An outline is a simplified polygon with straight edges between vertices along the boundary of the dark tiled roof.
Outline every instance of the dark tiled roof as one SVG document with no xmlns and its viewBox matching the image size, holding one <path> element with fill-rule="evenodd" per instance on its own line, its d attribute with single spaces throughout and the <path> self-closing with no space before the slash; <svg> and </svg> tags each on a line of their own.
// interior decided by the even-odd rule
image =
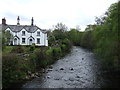
<svg viewBox="0 0 120 90">
<path fill-rule="evenodd" d="M 2 27 L 2 30 L 6 30 L 8 28 L 12 29 L 10 30 L 14 32 L 19 32 L 20 31 L 24 28 L 27 32 L 32 33 L 33 33 L 38 29 L 39 29 L 44 33 L 46 33 L 46 30 L 43 30 L 36 26 L 37 25 L 30 26 L 32 25 L 2 25 L 1 29 Z"/>
</svg>

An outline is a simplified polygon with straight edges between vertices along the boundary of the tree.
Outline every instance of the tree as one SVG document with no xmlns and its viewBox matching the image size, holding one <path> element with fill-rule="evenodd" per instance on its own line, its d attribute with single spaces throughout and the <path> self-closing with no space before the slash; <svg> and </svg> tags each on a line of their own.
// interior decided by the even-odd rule
<svg viewBox="0 0 120 90">
<path fill-rule="evenodd" d="M 3 37 L 5 38 L 6 44 L 7 45 L 11 45 L 13 40 L 13 35 L 9 32 L 11 31 L 3 31 Z"/>
<path fill-rule="evenodd" d="M 61 23 L 57 23 L 57 25 L 54 25 L 53 28 L 54 30 L 58 30 L 62 32 L 68 31 L 66 30 L 68 29 L 66 25 Z"/>
<path fill-rule="evenodd" d="M 85 30 L 86 31 L 96 30 L 95 29 L 96 25 L 92 25 L 91 24 L 87 25 L 87 26 Z"/>
<path fill-rule="evenodd" d="M 11 45 L 13 40 L 13 35 L 9 32 L 11 31 L 2 31 L 2 50 L 4 50 L 6 45 Z"/>
<path fill-rule="evenodd" d="M 79 25 L 76 25 L 76 30 L 78 31 L 82 30 L 81 29 Z"/>
</svg>

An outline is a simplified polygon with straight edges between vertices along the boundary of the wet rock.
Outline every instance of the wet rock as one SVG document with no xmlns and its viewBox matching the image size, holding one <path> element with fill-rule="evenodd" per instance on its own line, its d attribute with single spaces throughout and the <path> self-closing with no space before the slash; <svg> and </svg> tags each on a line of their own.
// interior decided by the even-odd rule
<svg viewBox="0 0 120 90">
<path fill-rule="evenodd" d="M 28 75 L 27 77 L 26 75 L 25 79 L 29 79 Z"/>
<path fill-rule="evenodd" d="M 31 78 L 36 78 L 35 74 L 31 74 Z"/>
<path fill-rule="evenodd" d="M 54 69 L 49 69 L 46 71 L 52 71 Z"/>
<path fill-rule="evenodd" d="M 69 78 L 70 81 L 74 81 L 74 78 Z"/>
<path fill-rule="evenodd" d="M 24 54 L 23 57 L 29 57 L 29 54 Z"/>
<path fill-rule="evenodd" d="M 58 69 L 54 70 L 57 71 L 58 71 Z"/>
<path fill-rule="evenodd" d="M 44 72 L 47 73 L 48 73 L 48 71 Z"/>
<path fill-rule="evenodd" d="M 36 75 L 38 75 L 37 71 L 35 74 Z"/>
<path fill-rule="evenodd" d="M 70 68 L 70 70 L 73 70 L 73 68 Z"/>
<path fill-rule="evenodd" d="M 80 76 L 76 76 L 76 78 L 80 78 Z"/>
<path fill-rule="evenodd" d="M 84 58 L 81 59 L 84 60 Z"/>
<path fill-rule="evenodd" d="M 69 79 L 65 78 L 64 77 L 64 81 L 67 81 Z"/>
<path fill-rule="evenodd" d="M 54 67 L 50 66 L 48 67 L 51 69 Z"/>
<path fill-rule="evenodd" d="M 60 68 L 60 70 L 65 70 L 62 68 Z"/>
<path fill-rule="evenodd" d="M 30 71 L 26 72 L 29 74 L 27 75 L 31 75 L 31 72 Z"/>
<path fill-rule="evenodd" d="M 42 73 L 46 73 L 45 69 L 43 69 Z"/>
<path fill-rule="evenodd" d="M 50 79 L 50 76 L 47 76 L 48 79 Z"/>
<path fill-rule="evenodd" d="M 58 78 L 54 78 L 54 80 L 60 80 L 60 78 L 56 77 Z"/>
</svg>

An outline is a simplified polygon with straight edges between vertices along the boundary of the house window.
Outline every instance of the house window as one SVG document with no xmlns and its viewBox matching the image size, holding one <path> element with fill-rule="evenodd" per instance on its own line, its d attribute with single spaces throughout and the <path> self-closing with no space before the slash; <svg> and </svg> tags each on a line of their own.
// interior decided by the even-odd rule
<svg viewBox="0 0 120 90">
<path fill-rule="evenodd" d="M 40 36 L 40 32 L 38 30 L 37 35 L 38 36 Z"/>
<path fill-rule="evenodd" d="M 22 43 L 25 44 L 25 38 L 22 38 Z"/>
<path fill-rule="evenodd" d="M 25 31 L 22 31 L 22 36 L 25 36 Z"/>
<path fill-rule="evenodd" d="M 40 38 L 37 38 L 37 44 L 40 44 Z"/>
</svg>

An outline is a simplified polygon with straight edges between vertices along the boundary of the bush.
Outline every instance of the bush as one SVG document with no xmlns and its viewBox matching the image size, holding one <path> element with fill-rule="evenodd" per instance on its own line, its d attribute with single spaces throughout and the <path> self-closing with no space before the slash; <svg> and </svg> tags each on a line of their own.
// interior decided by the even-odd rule
<svg viewBox="0 0 120 90">
<path fill-rule="evenodd" d="M 19 65 L 18 67 L 18 61 L 19 59 L 17 55 L 15 54 L 5 54 L 7 55 L 3 55 L 2 58 L 3 59 L 2 64 L 2 70 L 3 78 L 2 76 L 3 81 L 2 79 L 3 83 L 3 88 L 4 86 L 5 85 L 12 82 L 16 81 L 18 79 L 17 75 L 18 77 L 17 73 L 18 75 L 18 69 Z"/>
<path fill-rule="evenodd" d="M 71 41 L 69 39 L 65 38 L 62 42 L 62 44 L 66 45 L 67 47 L 66 48 L 66 52 L 69 52 L 72 46 Z"/>
<path fill-rule="evenodd" d="M 53 58 L 54 56 L 54 59 L 57 59 L 62 56 L 61 48 L 59 47 L 55 47 L 57 48 L 53 48 L 52 53 Z"/>
<path fill-rule="evenodd" d="M 22 59 L 24 58 L 22 57 L 21 57 L 14 53 L 8 53 L 10 54 L 6 54 L 2 56 L 3 61 L 2 64 L 2 70 L 3 78 L 2 79 L 3 83 L 3 87 L 8 87 L 9 84 L 16 82 L 22 79 L 25 79 L 26 75 L 27 77 L 27 72 L 30 71 L 30 72 L 35 71 L 35 68 L 33 63 L 29 60 Z"/>
<path fill-rule="evenodd" d="M 42 67 L 44 68 L 48 63 L 47 57 L 48 58 L 45 52 L 45 50 L 38 49 L 37 48 L 33 54 L 30 54 L 30 60 L 35 64 L 33 65 L 37 68 L 35 69 L 38 69 Z"/>
<path fill-rule="evenodd" d="M 30 51 L 34 51 L 35 50 L 35 46 L 36 45 L 32 44 L 29 49 Z"/>
<path fill-rule="evenodd" d="M 63 53 L 64 52 L 66 51 L 66 45 L 64 44 L 63 43 L 60 47 Z"/>
<path fill-rule="evenodd" d="M 16 53 L 23 53 L 24 51 L 24 47 L 22 46 L 13 46 L 13 50 L 12 48 L 11 52 Z"/>
</svg>

